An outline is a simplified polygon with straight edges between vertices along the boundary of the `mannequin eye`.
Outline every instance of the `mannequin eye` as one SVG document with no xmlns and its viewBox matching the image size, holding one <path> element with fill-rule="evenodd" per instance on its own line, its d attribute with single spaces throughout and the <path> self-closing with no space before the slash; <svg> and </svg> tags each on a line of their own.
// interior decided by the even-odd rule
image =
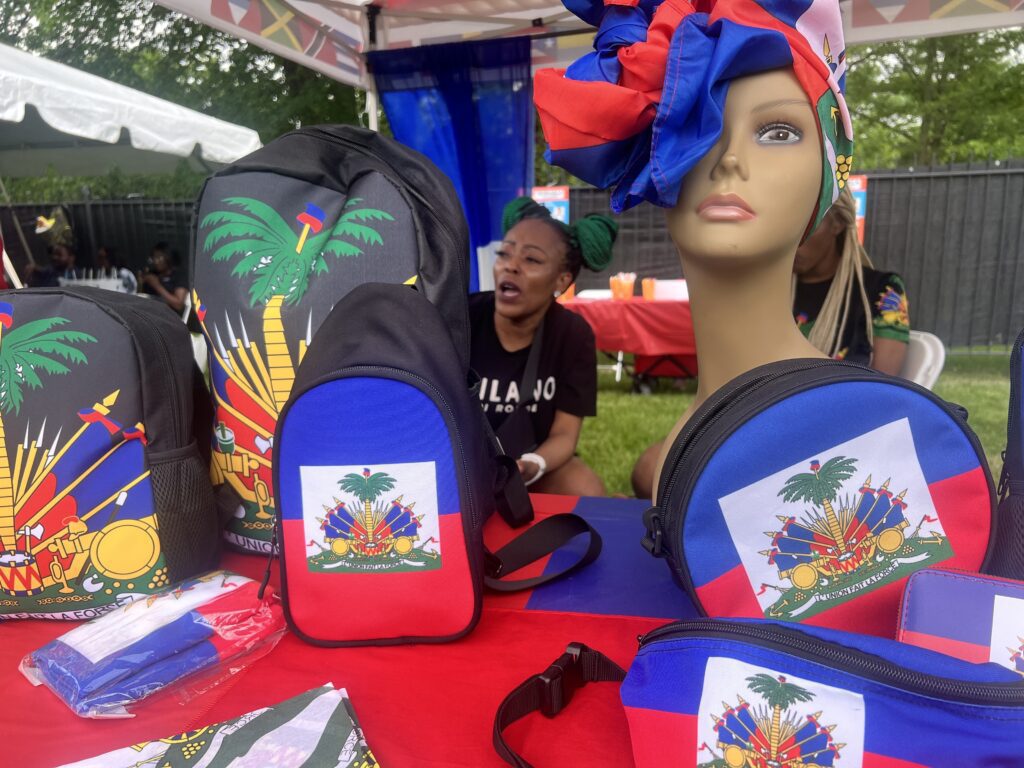
<svg viewBox="0 0 1024 768">
<path fill-rule="evenodd" d="M 761 144 L 793 144 L 799 142 L 802 138 L 803 134 L 799 129 L 789 124 L 776 122 L 765 125 L 758 129 L 757 134 L 757 141 Z"/>
</svg>

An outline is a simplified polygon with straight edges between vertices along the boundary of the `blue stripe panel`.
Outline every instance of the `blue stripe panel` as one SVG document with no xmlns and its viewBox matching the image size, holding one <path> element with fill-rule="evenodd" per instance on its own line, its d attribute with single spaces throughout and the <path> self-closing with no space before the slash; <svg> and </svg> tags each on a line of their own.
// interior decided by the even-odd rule
<svg viewBox="0 0 1024 768">
<path fill-rule="evenodd" d="M 768 13 L 774 16 L 783 24 L 796 28 L 797 21 L 812 6 L 812 0 L 786 0 L 782 2 L 778 0 L 757 0 L 757 4 L 761 6 Z"/>
<path fill-rule="evenodd" d="M 732 640 L 691 638 L 658 642 L 640 651 L 620 691 L 624 705 L 693 716 L 697 714 L 704 681 L 705 666 L 709 657 L 735 658 L 775 673 L 793 676 L 862 694 L 865 700 L 865 751 L 939 768 L 969 765 L 1011 765 L 1007 757 L 1024 751 L 1024 708 L 997 708 L 946 703 L 938 699 L 894 692 L 892 688 L 843 672 L 759 646 L 745 645 Z M 876 639 L 873 644 L 886 643 L 887 657 L 906 662 L 915 657 L 912 664 L 939 676 L 953 675 L 960 679 L 984 677 L 1001 683 L 1020 681 L 1013 672 L 991 665 L 972 665 L 935 653 Z M 734 703 L 737 694 L 760 706 L 762 701 L 748 691 L 716 691 L 715 696 Z M 845 635 L 847 645 L 859 645 L 852 635 Z M 832 724 L 828 712 L 823 712 L 823 721 Z M 973 671 L 961 678 L 959 672 L 969 668 Z M 814 712 L 814 702 L 805 705 Z"/>
<path fill-rule="evenodd" d="M 906 589 L 905 621 L 904 628 L 912 631 L 987 647 L 991 642 L 995 595 L 1003 595 L 1024 600 L 1024 584 L 1000 581 L 972 575 L 924 570 L 912 575 Z M 1024 617 L 1021 617 L 1021 629 L 1024 634 Z"/>
<path fill-rule="evenodd" d="M 444 419 L 432 400 L 417 388 L 396 380 L 368 377 L 353 377 L 326 382 L 304 393 L 288 410 L 283 427 L 278 426 L 280 443 L 278 458 L 280 511 L 284 519 L 302 520 L 302 511 L 299 466 L 365 466 L 432 461 L 436 462 L 438 512 L 442 515 L 460 513 L 459 492 L 452 445 Z"/>
<path fill-rule="evenodd" d="M 844 382 L 822 386 L 791 396 L 756 415 L 736 430 L 712 457 L 697 483 L 688 508 L 684 534 L 687 551 L 700 554 L 687 559 L 695 585 L 704 585 L 741 564 L 719 506 L 719 499 L 794 464 L 899 419 L 908 418 L 921 469 L 928 485 L 975 469 L 981 464 L 977 453 L 952 416 L 928 398 L 899 386 L 874 382 Z"/>
<path fill-rule="evenodd" d="M 672 619 L 692 618 L 698 615 L 687 595 L 674 581 L 664 562 L 649 555 L 640 545 L 644 529 L 640 517 L 650 504 L 642 500 L 581 498 L 573 511 L 593 526 L 602 537 L 603 549 L 597 561 L 569 577 L 535 588 L 526 605 L 527 609 Z M 563 569 L 579 558 L 586 546 L 584 536 L 578 538 L 552 555 L 545 569 L 545 574 Z"/>
</svg>

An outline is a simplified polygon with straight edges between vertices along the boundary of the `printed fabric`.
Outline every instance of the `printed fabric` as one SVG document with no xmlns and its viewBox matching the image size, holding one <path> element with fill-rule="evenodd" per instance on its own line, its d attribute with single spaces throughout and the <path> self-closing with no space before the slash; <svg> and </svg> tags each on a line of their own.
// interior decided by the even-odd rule
<svg viewBox="0 0 1024 768">
<path fill-rule="evenodd" d="M 155 741 L 141 743 L 68 765 L 63 768 L 134 768 L 149 764 L 163 768 L 265 768 L 276 766 L 319 768 L 380 768 L 367 744 L 346 691 L 327 684 L 271 707 L 253 711 L 233 720 L 208 726 Z"/>
<path fill-rule="evenodd" d="M 852 166 L 853 130 L 845 98 L 846 54 L 839 3 L 832 0 L 644 0 L 565 0 L 566 8 L 597 29 L 594 52 L 574 62 L 567 70 L 545 69 L 535 75 L 535 100 L 548 144 L 547 160 L 600 188 L 612 188 L 611 207 L 618 213 L 645 201 L 672 208 L 678 200 L 683 178 L 721 137 L 727 88 L 733 79 L 790 66 L 816 114 L 822 139 L 823 173 L 818 205 L 809 232 L 814 228 L 845 186 Z"/>
</svg>

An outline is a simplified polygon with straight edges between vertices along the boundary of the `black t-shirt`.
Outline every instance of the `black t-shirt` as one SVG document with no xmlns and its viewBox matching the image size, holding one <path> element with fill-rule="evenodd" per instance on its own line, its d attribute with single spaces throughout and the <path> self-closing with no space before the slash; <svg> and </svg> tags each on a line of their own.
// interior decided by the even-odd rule
<svg viewBox="0 0 1024 768">
<path fill-rule="evenodd" d="M 891 339 L 905 343 L 909 341 L 909 321 L 906 291 L 901 277 L 897 274 L 864 268 L 865 291 L 871 307 L 873 332 L 876 337 Z M 868 365 L 872 358 L 872 348 L 867 335 L 863 302 L 855 285 L 851 299 L 849 315 L 841 336 L 842 340 L 836 358 Z M 797 283 L 794 305 L 794 315 L 798 325 L 805 336 L 809 336 L 832 284 L 832 279 L 817 283 Z"/>
<path fill-rule="evenodd" d="M 173 269 L 168 274 L 158 275 L 162 287 L 169 293 L 173 295 L 177 288 L 186 286 L 177 269 Z M 158 295 L 156 291 L 146 282 L 141 283 L 143 293 L 151 295 Z"/>
<path fill-rule="evenodd" d="M 556 410 L 582 417 L 596 415 L 597 376 L 596 371 L 596 351 L 594 335 L 586 321 L 553 302 L 546 315 L 542 346 L 538 362 L 536 403 L 530 406 L 537 445 L 543 443 L 550 433 Z M 480 401 L 493 428 L 497 429 L 520 400 L 518 389 L 521 383 L 529 354 L 529 347 L 513 352 L 506 351 L 500 343 L 494 326 L 495 302 L 493 291 L 470 296 L 470 314 L 472 341 L 471 365 L 481 378 Z M 517 456 L 535 446 L 504 446 L 510 455 Z"/>
</svg>

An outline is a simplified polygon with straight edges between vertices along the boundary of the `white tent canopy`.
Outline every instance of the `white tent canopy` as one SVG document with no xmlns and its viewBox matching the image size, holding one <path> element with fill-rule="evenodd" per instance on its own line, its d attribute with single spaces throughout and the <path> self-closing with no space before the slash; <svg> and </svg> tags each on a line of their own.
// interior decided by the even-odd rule
<svg viewBox="0 0 1024 768">
<path fill-rule="evenodd" d="M 50 166 L 63 175 L 103 174 L 116 166 L 127 172 L 149 172 L 171 170 L 184 158 L 190 158 L 196 165 L 229 163 L 261 146 L 257 132 L 214 118 L 84 72 L 33 55 L 8 46 L 0 45 L 0 176 L 38 176 Z"/>
<path fill-rule="evenodd" d="M 565 65 L 589 48 L 593 33 L 559 3 L 552 0 L 315 0 L 155 0 L 162 5 L 197 18 L 203 22 L 317 70 L 341 82 L 365 88 L 370 86 L 363 58 L 365 51 L 520 35 L 537 35 L 533 48 L 534 68 Z M 849 44 L 949 34 L 1024 24 L 1024 0 L 841 0 Z M 575 32 L 580 34 L 552 39 L 551 36 Z"/>
</svg>

